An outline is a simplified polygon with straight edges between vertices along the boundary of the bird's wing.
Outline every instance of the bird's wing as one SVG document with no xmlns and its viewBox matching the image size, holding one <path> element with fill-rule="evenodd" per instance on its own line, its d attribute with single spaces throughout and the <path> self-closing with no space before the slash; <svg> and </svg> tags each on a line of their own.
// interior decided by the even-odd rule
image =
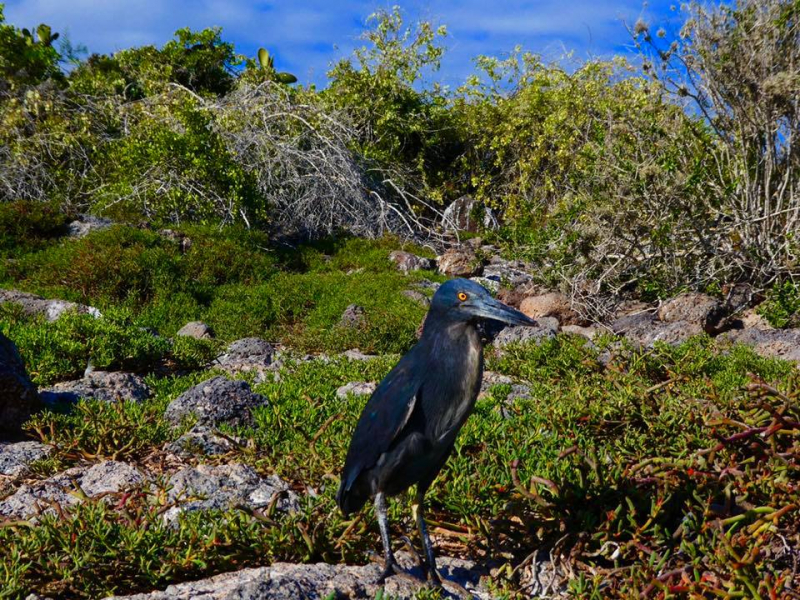
<svg viewBox="0 0 800 600">
<path fill-rule="evenodd" d="M 382 454 L 386 452 L 406 424 L 414 408 L 417 394 L 424 379 L 424 370 L 420 364 L 415 363 L 413 349 L 390 372 L 379 385 L 367 403 L 360 417 L 351 440 L 342 476 L 342 490 L 347 492 L 362 470 L 367 469 L 375 465 Z"/>
</svg>

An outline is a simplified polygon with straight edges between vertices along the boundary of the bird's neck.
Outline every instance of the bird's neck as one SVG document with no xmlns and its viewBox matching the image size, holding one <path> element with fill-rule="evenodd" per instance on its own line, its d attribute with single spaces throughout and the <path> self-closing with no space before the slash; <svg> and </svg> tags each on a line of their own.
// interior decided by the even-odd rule
<svg viewBox="0 0 800 600">
<path fill-rule="evenodd" d="M 480 346 L 480 337 L 474 323 L 469 321 L 450 319 L 446 317 L 437 316 L 438 318 L 428 319 L 423 329 L 422 340 L 427 342 L 436 354 L 445 351 L 451 351 L 455 348 L 461 347 Z"/>
</svg>

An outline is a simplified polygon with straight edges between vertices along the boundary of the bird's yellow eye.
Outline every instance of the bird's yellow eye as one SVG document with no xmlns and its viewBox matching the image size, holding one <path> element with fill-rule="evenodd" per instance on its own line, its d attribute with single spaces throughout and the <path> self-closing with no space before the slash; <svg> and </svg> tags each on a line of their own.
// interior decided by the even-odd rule
<svg viewBox="0 0 800 600">
<path fill-rule="evenodd" d="M 458 295 L 458 299 L 463 302 L 464 301 L 466 301 L 468 297 L 466 293 L 464 292 L 459 292 Z"/>
</svg>

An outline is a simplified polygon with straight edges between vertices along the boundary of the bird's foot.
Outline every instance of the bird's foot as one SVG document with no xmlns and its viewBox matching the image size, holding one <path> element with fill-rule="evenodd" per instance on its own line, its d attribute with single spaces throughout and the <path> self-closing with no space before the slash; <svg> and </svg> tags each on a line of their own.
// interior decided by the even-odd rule
<svg viewBox="0 0 800 600">
<path fill-rule="evenodd" d="M 377 580 L 376 579 L 376 584 L 383 585 L 388 577 L 389 577 L 401 571 L 397 563 L 393 560 L 389 561 L 385 561 L 385 565 L 383 570 L 381 574 Z"/>
<path fill-rule="evenodd" d="M 425 571 L 427 576 L 427 580 L 430 586 L 436 588 L 442 588 L 442 582 L 440 577 L 435 567 L 431 568 L 426 564 Z"/>
</svg>

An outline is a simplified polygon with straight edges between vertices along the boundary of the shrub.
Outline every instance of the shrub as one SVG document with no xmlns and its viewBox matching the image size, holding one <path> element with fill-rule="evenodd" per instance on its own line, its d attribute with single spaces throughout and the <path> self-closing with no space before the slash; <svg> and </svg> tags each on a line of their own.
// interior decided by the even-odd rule
<svg viewBox="0 0 800 600">
<path fill-rule="evenodd" d="M 85 314 L 67 313 L 54 322 L 48 322 L 40 317 L 27 317 L 17 306 L 3 303 L 0 307 L 0 331 L 16 344 L 34 383 L 45 385 L 61 380 L 79 378 L 90 364 L 99 369 L 146 371 L 152 369 L 169 350 L 169 342 L 165 338 L 157 337 L 133 323 L 130 313 L 123 311 L 109 311 L 100 319 Z"/>
<path fill-rule="evenodd" d="M 72 216 L 65 213 L 57 203 L 48 203 L 28 201 L 12 202 L 0 203 L 0 253 L 13 256 L 25 252 L 29 252 L 43 248 L 66 232 L 66 227 Z"/>
<path fill-rule="evenodd" d="M 796 327 L 800 324 L 800 290 L 796 284 L 790 281 L 786 281 L 782 284 L 775 284 L 767 295 L 766 299 L 758 308 L 758 313 L 765 318 L 773 327 L 780 328 L 789 326 Z"/>
</svg>

